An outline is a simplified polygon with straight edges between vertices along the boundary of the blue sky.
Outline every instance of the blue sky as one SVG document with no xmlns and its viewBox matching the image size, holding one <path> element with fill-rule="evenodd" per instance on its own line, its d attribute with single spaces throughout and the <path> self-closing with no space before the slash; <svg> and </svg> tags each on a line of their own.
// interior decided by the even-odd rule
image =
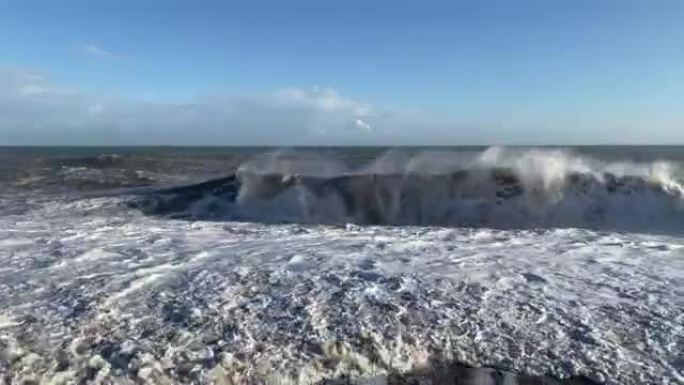
<svg viewBox="0 0 684 385">
<path fill-rule="evenodd" d="M 0 1 L 0 144 L 89 144 L 295 144 L 505 144 L 684 143 L 684 1 L 632 0 L 366 1 L 74 1 Z"/>
</svg>

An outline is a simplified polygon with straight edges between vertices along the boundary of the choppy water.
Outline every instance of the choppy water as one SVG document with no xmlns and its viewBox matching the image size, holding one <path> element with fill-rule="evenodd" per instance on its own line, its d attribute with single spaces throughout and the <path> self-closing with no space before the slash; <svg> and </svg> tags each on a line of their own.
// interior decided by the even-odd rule
<svg viewBox="0 0 684 385">
<path fill-rule="evenodd" d="M 681 165 L 684 160 L 683 147 L 589 147 L 568 149 L 540 148 L 491 149 L 479 148 L 399 149 L 364 148 L 279 150 L 256 148 L 0 148 L 0 374 L 5 382 L 194 383 L 269 382 L 368 381 L 402 383 L 420 378 L 437 383 L 508 383 L 575 378 L 576 383 L 681 383 L 684 378 L 684 212 Z"/>
</svg>

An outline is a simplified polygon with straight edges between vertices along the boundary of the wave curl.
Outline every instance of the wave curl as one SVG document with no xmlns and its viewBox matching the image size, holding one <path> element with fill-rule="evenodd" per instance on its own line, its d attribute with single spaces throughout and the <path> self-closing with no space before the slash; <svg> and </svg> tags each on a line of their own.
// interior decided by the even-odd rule
<svg viewBox="0 0 684 385">
<path fill-rule="evenodd" d="M 563 150 L 490 148 L 480 153 L 426 152 L 409 156 L 398 152 L 387 153 L 364 167 L 348 170 L 341 163 L 309 154 L 289 153 L 273 153 L 259 157 L 240 166 L 234 175 L 200 184 L 165 190 L 132 201 L 133 205 L 148 213 L 193 219 L 212 219 L 339 224 L 348 223 L 383 225 L 424 225 L 517 228 L 573 227 L 635 231 L 684 231 L 684 190 L 678 165 L 666 162 L 642 163 L 612 163 L 579 156 Z"/>
</svg>

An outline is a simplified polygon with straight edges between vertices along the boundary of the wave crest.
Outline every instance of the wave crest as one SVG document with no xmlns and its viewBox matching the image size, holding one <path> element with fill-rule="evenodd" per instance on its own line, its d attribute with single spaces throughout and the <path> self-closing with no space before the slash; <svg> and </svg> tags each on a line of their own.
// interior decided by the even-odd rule
<svg viewBox="0 0 684 385">
<path fill-rule="evenodd" d="M 152 198 L 138 199 L 134 205 L 151 213 L 203 219 L 223 219 L 274 222 L 349 223 L 391 225 L 426 225 L 513 228 L 575 227 L 644 231 L 684 231 L 684 189 L 677 165 L 665 162 L 645 163 L 609 163 L 575 155 L 563 150 L 491 148 L 479 153 L 428 152 L 411 155 L 391 151 L 367 166 L 346 170 L 341 163 L 321 157 L 295 153 L 277 153 L 264 156 L 243 164 L 233 176 L 221 180 L 158 193 Z"/>
</svg>

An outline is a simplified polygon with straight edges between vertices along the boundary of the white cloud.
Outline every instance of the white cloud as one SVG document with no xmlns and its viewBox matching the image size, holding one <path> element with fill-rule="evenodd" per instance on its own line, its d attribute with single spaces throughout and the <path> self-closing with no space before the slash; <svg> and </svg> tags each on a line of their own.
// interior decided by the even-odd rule
<svg viewBox="0 0 684 385">
<path fill-rule="evenodd" d="M 256 96 L 211 95 L 188 103 L 168 103 L 140 101 L 89 94 L 54 84 L 43 72 L 23 69 L 0 69 L 0 144 L 254 144 L 258 145 L 359 144 L 358 132 L 371 133 L 371 121 L 389 120 L 387 112 L 360 101 L 344 96 L 332 88 L 290 88 Z"/>
<path fill-rule="evenodd" d="M 0 145 L 144 145 L 148 144 L 183 145 L 358 145 L 418 145 L 588 143 L 666 143 L 681 140 L 682 114 L 674 113 L 656 120 L 624 115 L 623 121 L 567 118 L 555 123 L 546 121 L 531 123 L 496 115 L 475 124 L 458 123 L 448 119 L 440 119 L 412 108 L 401 109 L 378 106 L 346 96 L 333 88 L 289 88 L 254 96 L 216 94 L 183 103 L 170 103 L 109 97 L 79 91 L 76 87 L 57 85 L 42 71 L 18 68 L 0 68 Z"/>
<path fill-rule="evenodd" d="M 363 119 L 358 118 L 353 120 L 353 125 L 358 129 L 365 132 L 371 132 L 372 130 L 372 126 L 368 123 L 363 120 Z"/>
<path fill-rule="evenodd" d="M 505 127 L 493 123 L 461 124 L 448 119 L 440 119 L 412 108 L 401 109 L 378 106 L 346 96 L 333 88 L 289 88 L 253 96 L 215 94 L 183 103 L 176 103 L 111 97 L 88 93 L 56 84 L 42 71 L 0 68 L 0 145 L 277 145 L 404 145 L 519 144 L 560 142 L 615 142 L 609 130 L 601 137 L 593 130 L 588 138 L 561 136 L 575 131 L 547 125 L 532 127 L 512 124 Z"/>
<path fill-rule="evenodd" d="M 77 92 L 71 88 L 61 87 L 51 84 L 47 81 L 43 72 L 35 70 L 21 69 L 0 69 L 0 100 L 11 97 L 20 98 L 42 98 L 54 96 L 68 96 Z"/>
<path fill-rule="evenodd" d="M 87 54 L 91 56 L 95 57 L 99 59 L 109 60 L 114 58 L 114 55 L 109 51 L 97 45 L 93 44 L 85 44 L 83 47 L 83 51 Z"/>
<path fill-rule="evenodd" d="M 309 89 L 291 88 L 278 91 L 275 95 L 277 100 L 287 105 L 295 105 L 312 107 L 324 111 L 332 112 L 344 110 L 355 115 L 368 115 L 372 109 L 371 105 L 342 96 L 337 90 L 330 88 L 313 87 Z"/>
</svg>

